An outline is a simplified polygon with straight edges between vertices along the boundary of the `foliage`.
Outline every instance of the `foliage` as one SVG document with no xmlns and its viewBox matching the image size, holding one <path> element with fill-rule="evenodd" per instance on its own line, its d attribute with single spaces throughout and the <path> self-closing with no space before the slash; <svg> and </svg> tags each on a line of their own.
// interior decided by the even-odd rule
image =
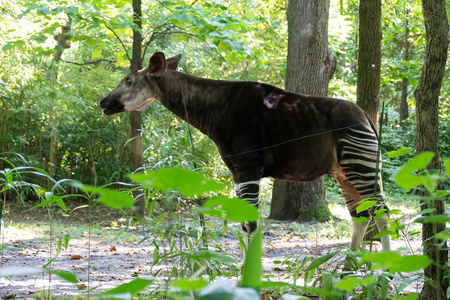
<svg viewBox="0 0 450 300">
<path fill-rule="evenodd" d="M 176 207 L 194 202 L 186 199 L 186 194 L 200 201 L 209 198 L 197 212 L 229 220 L 242 221 L 252 213 L 252 220 L 259 215 L 234 198 L 226 202 L 223 196 L 231 194 L 230 190 L 212 188 L 204 195 L 201 190 L 220 186 L 206 178 L 231 186 L 231 177 L 212 142 L 198 131 L 193 130 L 194 148 L 192 152 L 187 125 L 156 104 L 143 113 L 145 124 L 142 134 L 147 177 L 127 176 L 131 171 L 130 146 L 127 114 L 110 117 L 102 116 L 97 103 L 126 72 L 131 54 L 132 9 L 129 1 L 93 1 L 89 2 L 20 0 L 15 2 L 1 0 L 0 43 L 0 75 L 0 194 L 4 202 L 10 199 L 36 202 L 34 206 L 48 208 L 55 203 L 64 209 L 68 193 L 78 193 L 67 178 L 82 182 L 89 201 L 98 192 L 100 201 L 125 210 L 132 204 L 131 192 L 139 183 L 144 187 L 151 218 L 141 224 L 149 234 L 147 239 L 158 246 L 166 243 L 171 248 L 154 253 L 154 263 L 171 261 L 169 296 L 211 299 L 221 290 L 230 297 L 241 295 L 255 295 L 255 289 L 268 288 L 272 283 L 261 281 L 259 231 L 248 250 L 250 254 L 240 286 L 223 281 L 210 282 L 218 276 L 235 276 L 238 271 L 237 259 L 219 247 L 213 251 L 203 249 L 229 228 L 203 220 L 197 215 L 189 215 L 188 219 L 172 210 L 156 215 L 161 198 Z M 262 81 L 282 87 L 284 83 L 287 36 L 284 1 L 186 1 L 169 0 L 144 2 L 143 7 L 144 63 L 153 52 L 162 50 L 169 55 L 183 53 L 180 70 L 198 76 L 221 79 Z M 385 193 L 396 201 L 404 201 L 407 189 L 411 195 L 421 184 L 427 188 L 432 199 L 448 196 L 450 181 L 434 172 L 416 170 L 424 166 L 429 158 L 424 157 L 414 158 L 414 153 L 403 149 L 414 149 L 415 129 L 414 101 L 412 93 L 420 74 L 425 42 L 420 2 L 411 0 L 397 0 L 384 3 L 383 10 L 382 78 L 381 97 L 387 104 L 382 144 L 384 178 L 394 177 L 398 184 L 385 180 Z M 294 294 L 284 294 L 282 299 L 288 299 L 296 293 L 322 295 L 329 298 L 332 292 L 368 299 L 380 291 L 382 299 L 386 296 L 388 282 L 394 289 L 394 296 L 399 299 L 402 291 L 417 277 L 402 277 L 403 273 L 426 266 L 426 257 L 395 253 L 371 255 L 346 251 L 347 256 L 355 258 L 357 270 L 364 271 L 339 279 L 343 273 L 328 267 L 333 263 L 339 264 L 340 253 L 316 258 L 308 256 L 287 257 L 278 263 L 287 267 L 286 279 L 294 279 L 295 290 L 274 282 L 275 287 Z M 338 66 L 330 85 L 330 96 L 356 100 L 358 9 L 357 0 L 332 2 L 329 36 L 331 49 L 338 59 Z M 439 126 L 441 157 L 450 157 L 450 68 L 447 68 L 441 93 Z M 408 99 L 411 115 L 400 127 L 398 117 L 402 78 L 409 78 Z M 393 211 L 390 223 L 393 237 L 401 235 L 403 213 Z M 62 49 L 55 38 L 70 21 L 70 47 Z M 448 222 L 448 215 L 436 216 L 417 214 L 416 222 Z M 410 54 L 407 62 L 403 59 L 405 27 L 410 29 Z M 50 269 L 50 263 L 44 270 L 73 282 L 73 275 Z M 183 167 L 193 170 L 196 165 L 206 177 L 196 173 L 190 177 L 185 172 L 171 167 Z M 112 292 L 128 292 L 133 296 L 141 289 L 132 284 Z M 57 238 L 57 248 L 67 247 L 68 235 Z M 176 171 L 178 178 L 189 179 L 184 187 L 179 181 L 166 180 L 175 176 Z M 437 234 L 443 240 L 449 240 L 449 230 Z M 401 273 L 401 279 L 392 281 L 389 273 Z M 438 182 L 444 183 L 442 191 L 433 191 Z M 57 51 L 63 51 L 62 59 L 54 59 Z M 329 190 L 337 189 L 334 183 L 327 186 Z M 134 282 L 143 288 L 148 282 Z M 448 178 L 450 161 L 445 162 Z M 160 274 L 154 265 L 153 276 Z M 385 266 L 378 261 L 390 261 Z"/>
<path fill-rule="evenodd" d="M 170 274 L 167 279 L 171 288 L 165 291 L 164 295 L 172 297 L 188 297 L 185 299 L 215 299 L 220 295 L 226 295 L 232 299 L 259 299 L 259 290 L 270 288 L 277 288 L 299 294 L 320 295 L 326 298 L 357 294 L 354 289 L 362 289 L 361 297 L 371 300 L 375 297 L 386 298 L 389 292 L 388 285 L 394 285 L 394 296 L 398 298 L 400 294 L 417 276 L 403 276 L 403 274 L 421 270 L 431 263 L 426 255 L 407 255 L 396 252 L 372 253 L 345 251 L 346 256 L 353 261 L 356 273 L 352 275 L 338 268 L 342 249 L 314 258 L 310 255 L 292 256 L 276 263 L 287 265 L 286 279 L 293 278 L 293 285 L 281 282 L 262 281 L 263 274 L 261 269 L 262 247 L 262 232 L 260 227 L 248 245 L 242 270 L 240 284 L 236 285 L 227 281 L 215 280 L 218 276 L 231 276 L 237 272 L 236 258 L 228 254 L 216 244 L 218 252 L 209 250 L 210 245 L 225 228 L 219 229 L 208 221 L 203 224 L 201 219 L 186 222 L 185 216 L 175 213 L 166 212 L 153 216 L 156 191 L 162 192 L 167 200 L 171 199 L 180 203 L 187 194 L 191 197 L 211 196 L 197 212 L 229 221 L 253 221 L 259 218 L 256 208 L 239 199 L 228 199 L 222 196 L 213 196 L 225 186 L 214 182 L 199 173 L 177 168 L 170 168 L 130 176 L 133 180 L 140 183 L 147 190 L 145 194 L 149 196 L 150 217 L 147 221 L 141 220 L 148 235 L 146 239 L 161 250 L 164 244 L 171 246 L 166 250 L 153 252 L 154 267 L 161 262 L 172 265 Z M 65 209 L 64 201 L 65 197 L 56 194 L 62 183 L 53 180 L 53 187 L 50 192 L 43 187 L 20 180 L 29 173 L 39 176 L 48 177 L 44 170 L 33 167 L 15 167 L 11 162 L 6 161 L 12 168 L 3 172 L 3 189 L 13 189 L 24 184 L 32 186 L 41 197 L 41 203 L 33 208 L 48 207 L 54 203 Z M 429 189 L 436 188 L 437 182 L 450 177 L 450 159 L 445 160 L 447 174 L 441 175 L 428 171 L 416 173 L 426 166 L 432 157 L 430 153 L 424 153 L 412 159 L 394 174 L 394 181 L 407 189 L 411 188 L 411 182 Z M 131 190 L 122 191 L 106 187 L 94 187 L 77 183 L 76 185 L 85 191 L 87 198 L 94 199 L 94 194 L 100 195 L 97 201 L 115 208 L 129 207 Z M 99 298 L 117 299 L 125 296 L 129 299 L 138 292 L 143 292 L 149 284 L 155 283 L 155 279 L 143 279 L 139 278 L 99 295 Z M 58 256 L 60 250 L 63 246 L 67 249 L 70 236 L 65 234 L 57 241 L 57 253 L 43 268 L 35 271 L 54 274 L 72 283 L 77 282 L 73 274 L 52 269 L 51 264 Z M 414 222 L 437 222 L 448 221 L 448 216 L 436 216 L 430 211 L 431 215 L 425 216 L 420 213 Z M 432 199 L 450 194 L 450 192 L 429 190 Z M 4 268 L 1 276 L 13 276 L 18 274 Z M 447 231 L 437 233 L 441 239 L 446 240 L 450 237 Z M 406 154 L 406 149 L 389 154 L 392 156 Z M 374 203 L 367 201 L 366 206 L 359 209 L 370 209 Z M 151 273 L 156 277 L 161 270 L 152 268 Z M 399 279 L 392 280 L 393 274 L 400 274 Z M 285 298 L 294 297 L 292 293 L 282 296 Z M 19 270 L 28 274 L 31 270 Z M 301 279 L 304 284 L 296 284 Z M 171 222 L 165 221 L 170 216 Z M 298 295 L 304 299 L 308 297 Z"/>
<path fill-rule="evenodd" d="M 132 29 L 131 4 L 127 1 L 76 3 L 65 0 L 42 2 L 31 0 L 22 0 L 16 3 L 2 2 L 2 31 L 0 35 L 2 50 L 0 113 L 0 152 L 9 160 L 16 160 L 15 156 L 7 153 L 21 153 L 33 164 L 51 173 L 50 167 L 55 166 L 54 176 L 61 178 L 88 179 L 86 183 L 103 184 L 113 181 L 125 181 L 130 169 L 127 116 L 103 117 L 96 104 L 127 70 L 130 54 Z M 257 80 L 281 86 L 284 82 L 287 36 L 284 1 L 275 0 L 269 1 L 220 2 L 196 1 L 194 5 L 178 0 L 147 2 L 143 4 L 143 46 L 144 60 L 155 51 L 164 50 L 168 55 L 182 53 L 181 71 L 204 77 L 237 80 Z M 414 109 L 411 90 L 414 86 L 414 79 L 419 76 L 424 45 L 420 4 L 409 0 L 399 0 L 388 4 L 383 11 L 383 74 L 382 97 L 388 104 L 388 118 L 384 142 L 387 151 L 410 146 L 414 139 L 414 119 L 403 129 L 399 128 L 396 121 L 401 79 L 406 76 L 410 81 L 409 104 Z M 192 168 L 194 159 L 209 176 L 230 184 L 230 174 L 221 161 L 213 143 L 194 130 L 195 154 L 191 153 L 186 125 L 156 104 L 144 113 L 145 127 L 142 134 L 147 168 L 186 166 Z M 358 6 L 356 0 L 343 3 L 333 1 L 330 13 L 330 47 L 338 58 L 338 67 L 330 86 L 330 95 L 355 100 L 357 33 Z M 442 94 L 441 119 L 441 150 L 444 157 L 450 154 L 448 96 L 450 92 L 444 82 Z M 71 24 L 69 48 L 62 49 L 55 39 L 69 20 Z M 404 62 L 401 57 L 406 19 L 410 30 L 410 61 Z M 385 165 L 385 177 L 402 162 L 395 160 Z M 53 56 L 58 51 L 64 51 L 61 60 L 55 60 Z M 49 74 L 56 74 L 56 80 L 49 79 Z"/>
</svg>

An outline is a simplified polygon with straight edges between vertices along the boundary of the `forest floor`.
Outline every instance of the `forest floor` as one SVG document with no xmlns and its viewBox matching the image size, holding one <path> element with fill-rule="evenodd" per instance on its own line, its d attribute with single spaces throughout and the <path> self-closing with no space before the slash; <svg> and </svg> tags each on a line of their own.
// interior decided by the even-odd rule
<svg viewBox="0 0 450 300">
<path fill-rule="evenodd" d="M 52 237 L 50 237 L 50 230 L 47 212 L 42 208 L 27 211 L 31 205 L 15 203 L 8 205 L 3 217 L 4 224 L 1 243 L 0 288 L 0 298 L 7 299 L 41 299 L 50 294 L 52 298 L 82 296 L 91 296 L 132 280 L 137 277 L 150 279 L 156 270 L 160 270 L 158 274 L 159 284 L 151 286 L 154 292 L 168 287 L 163 283 L 176 263 L 168 259 L 159 261 L 155 266 L 153 262 L 155 247 L 149 239 L 145 240 L 147 233 L 138 227 L 131 226 L 126 229 L 119 238 L 115 238 L 128 221 L 123 216 L 122 212 L 100 205 L 93 205 L 89 227 L 86 209 L 74 209 L 83 203 L 73 203 L 68 205 L 69 216 L 58 209 L 52 212 Z M 345 232 L 340 237 L 337 231 L 351 230 L 348 220 L 336 220 L 326 225 L 319 223 L 301 224 L 289 222 L 278 222 L 265 219 L 264 223 L 263 258 L 263 274 L 272 281 L 281 281 L 292 282 L 292 275 L 287 264 L 279 264 L 285 259 L 308 255 L 315 258 L 339 249 L 345 249 L 349 242 L 349 233 Z M 59 238 L 66 233 L 71 233 L 67 250 L 63 245 L 59 256 L 52 262 L 51 269 L 74 272 L 78 280 L 78 284 L 72 284 L 56 276 L 41 272 L 43 266 L 55 256 Z M 229 234 L 221 235 L 218 240 L 210 242 L 210 249 L 214 248 L 215 243 L 237 258 L 241 257 L 239 241 L 233 230 L 228 230 Z M 339 254 L 333 262 L 323 267 L 331 272 L 342 267 L 343 255 Z M 417 293 L 421 288 L 421 280 L 417 280 L 404 291 Z M 421 254 L 421 242 L 418 238 L 410 242 L 415 254 Z M 393 249 L 405 248 L 405 241 L 401 239 L 393 241 Z M 380 251 L 380 245 L 375 242 L 374 251 Z M 240 224 L 229 224 L 230 228 L 239 228 Z M 237 282 L 239 274 L 229 279 Z M 296 284 L 304 284 L 300 278 Z"/>
</svg>

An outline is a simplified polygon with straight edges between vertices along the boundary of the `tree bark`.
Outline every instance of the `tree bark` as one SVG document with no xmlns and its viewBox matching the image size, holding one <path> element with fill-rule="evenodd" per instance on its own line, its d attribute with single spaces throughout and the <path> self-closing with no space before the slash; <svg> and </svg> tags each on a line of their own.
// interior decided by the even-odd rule
<svg viewBox="0 0 450 300">
<path fill-rule="evenodd" d="M 130 113 L 131 133 L 131 138 L 132 140 L 131 145 L 132 167 L 135 172 L 141 170 L 144 165 L 143 151 L 141 134 L 142 130 L 142 119 L 141 112 L 137 111 L 133 111 Z M 143 65 L 141 56 L 142 50 L 142 38 L 141 31 L 134 29 L 133 32 L 133 39 L 132 58 L 130 68 L 132 71 L 142 69 Z M 145 200 L 142 191 L 136 190 L 134 193 L 135 202 L 134 207 L 134 215 L 141 218 L 145 215 Z M 142 28 L 142 24 L 141 17 L 142 19 L 141 0 L 132 0 L 133 14 L 133 23 L 140 29 Z"/>
<path fill-rule="evenodd" d="M 357 104 L 369 115 L 378 130 L 379 112 L 380 80 L 381 58 L 381 43 L 382 35 L 381 10 L 382 0 L 361 0 L 359 8 L 359 49 L 358 62 L 357 85 Z"/>
<path fill-rule="evenodd" d="M 449 25 L 446 12 L 446 0 L 422 0 L 422 7 L 426 32 L 426 44 L 425 57 L 420 79 L 414 94 L 416 105 L 417 122 L 416 147 L 417 154 L 426 151 L 431 151 L 436 154 L 428 169 L 442 170 L 439 155 L 438 112 L 440 91 L 445 70 L 449 40 Z M 446 295 L 449 284 L 449 279 L 445 278 L 448 261 L 448 252 L 446 243 L 433 237 L 445 228 L 445 224 L 432 223 L 428 224 L 423 223 L 422 228 L 423 250 L 431 258 L 432 264 L 424 270 L 426 280 L 419 298 L 424 300 L 433 299 L 447 299 Z M 431 207 L 436 209 L 435 214 L 440 215 L 444 214 L 445 208 L 443 200 L 437 200 L 427 205 L 422 205 L 422 210 Z"/>
<path fill-rule="evenodd" d="M 328 84 L 336 68 L 336 58 L 328 48 L 328 28 L 329 0 L 312 1 L 304 0 L 291 0 L 288 4 L 287 12 L 288 26 L 288 49 L 286 83 L 286 89 L 292 92 L 320 96 L 327 96 L 328 90 Z M 275 180 L 273 189 L 270 218 L 281 220 L 297 220 L 301 221 L 322 220 L 328 219 L 331 215 L 326 203 L 323 177 L 315 181 L 306 183 L 295 183 Z"/>
<path fill-rule="evenodd" d="M 400 105 L 399 114 L 399 119 L 400 125 L 403 125 L 403 121 L 407 119 L 409 117 L 408 102 L 407 104 L 408 88 L 409 82 L 408 78 L 404 77 L 403 79 L 402 77 L 402 88 Z M 408 20 L 409 18 L 409 11 L 408 9 L 406 10 L 405 27 L 404 48 L 403 59 L 405 62 L 409 61 L 409 26 Z"/>
</svg>

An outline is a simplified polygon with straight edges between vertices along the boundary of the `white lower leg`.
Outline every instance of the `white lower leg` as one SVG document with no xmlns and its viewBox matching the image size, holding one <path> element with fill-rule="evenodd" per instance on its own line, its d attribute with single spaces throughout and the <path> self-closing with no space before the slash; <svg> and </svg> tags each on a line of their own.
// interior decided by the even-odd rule
<svg viewBox="0 0 450 300">
<path fill-rule="evenodd" d="M 383 217 L 383 218 L 376 220 L 375 221 L 378 231 L 381 232 L 389 230 L 389 227 L 386 221 L 386 217 Z M 381 238 L 382 247 L 383 251 L 391 251 L 391 240 L 390 235 L 386 235 L 382 237 Z"/>
<path fill-rule="evenodd" d="M 352 238 L 350 246 L 351 251 L 359 251 L 359 248 L 366 232 L 369 222 L 362 223 L 355 222 L 353 219 L 353 229 Z"/>
</svg>

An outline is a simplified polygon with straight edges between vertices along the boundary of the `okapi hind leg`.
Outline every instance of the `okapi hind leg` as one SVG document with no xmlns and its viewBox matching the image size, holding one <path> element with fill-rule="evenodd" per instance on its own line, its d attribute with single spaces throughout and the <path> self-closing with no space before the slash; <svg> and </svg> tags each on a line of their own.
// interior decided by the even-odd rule
<svg viewBox="0 0 450 300">
<path fill-rule="evenodd" d="M 348 180 L 340 169 L 332 173 L 333 177 L 335 178 L 339 185 L 343 194 L 347 208 L 352 218 L 352 228 L 353 228 L 351 241 L 350 246 L 351 251 L 359 251 L 359 247 L 360 247 L 370 221 L 363 223 L 356 222 L 354 219 L 363 215 L 365 215 L 369 220 L 370 216 L 367 211 L 362 213 L 358 215 L 356 212 L 356 208 L 358 204 L 362 199 L 361 195 L 359 193 L 353 184 Z"/>
<path fill-rule="evenodd" d="M 370 221 L 372 217 L 369 211 L 364 211 L 357 214 L 356 209 L 363 198 L 357 189 L 358 185 L 353 183 L 345 177 L 343 173 L 339 172 L 333 174 L 340 186 L 345 199 L 346 205 L 353 220 L 353 230 L 350 248 L 353 251 L 358 251 L 368 227 Z M 379 232 L 385 231 L 389 229 L 386 220 L 386 216 L 383 217 L 374 221 Z M 390 235 L 381 237 L 382 247 L 383 251 L 391 251 L 390 240 Z M 383 206 L 384 204 L 381 190 L 379 190 L 377 194 L 377 199 L 379 202 L 376 206 Z M 356 222 L 354 219 L 362 216 L 366 217 L 369 221 L 362 223 Z"/>
<path fill-rule="evenodd" d="M 256 180 L 248 181 L 245 182 L 235 183 L 235 189 L 237 196 L 257 207 L 258 207 L 259 203 L 259 191 L 260 179 Z M 257 229 L 257 222 L 245 222 L 242 226 L 244 231 L 250 234 Z"/>
</svg>

